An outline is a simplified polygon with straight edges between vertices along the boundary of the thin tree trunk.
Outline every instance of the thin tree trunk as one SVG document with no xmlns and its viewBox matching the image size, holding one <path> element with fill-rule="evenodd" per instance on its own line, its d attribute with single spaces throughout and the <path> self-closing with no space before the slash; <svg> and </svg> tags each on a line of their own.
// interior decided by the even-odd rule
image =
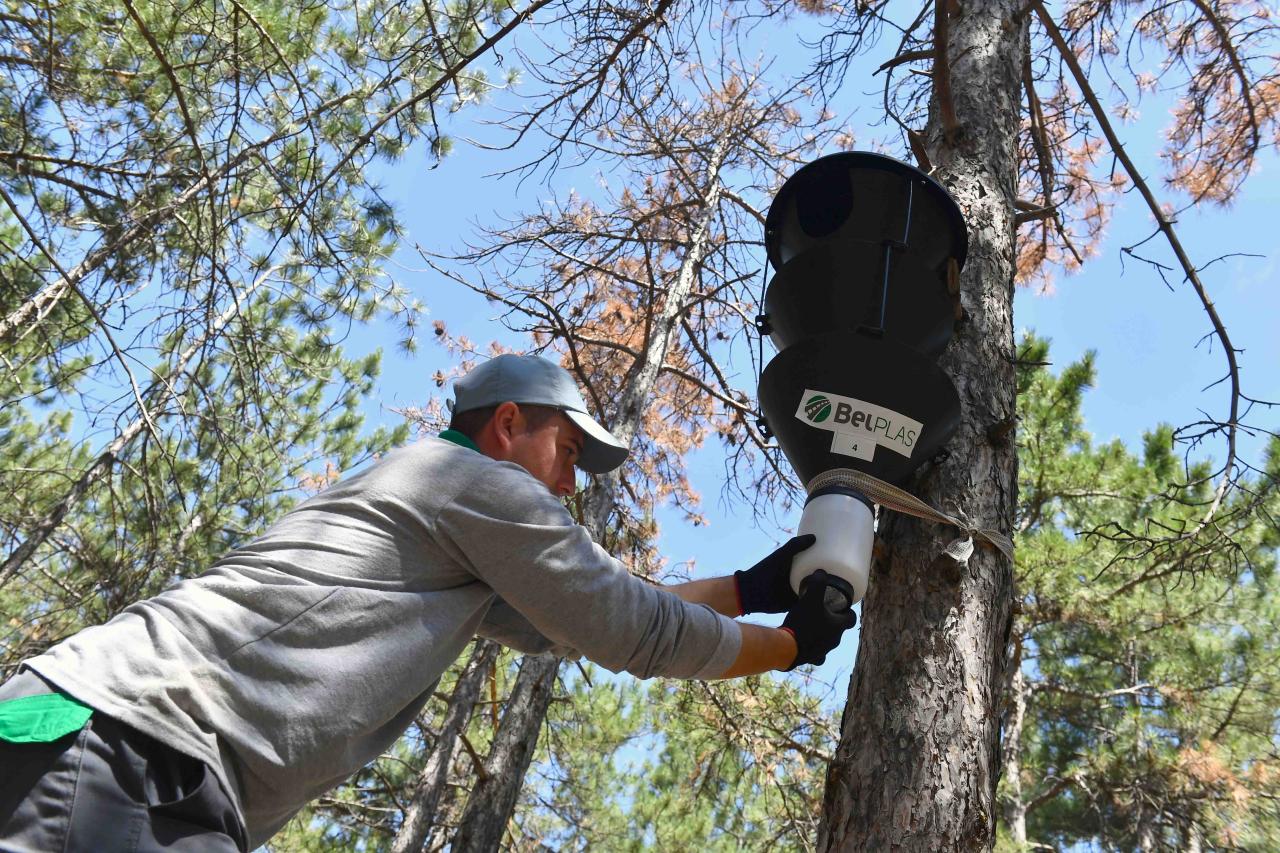
<svg viewBox="0 0 1280 853">
<path fill-rule="evenodd" d="M 1012 611 L 1012 567 L 998 552 L 980 547 L 965 565 L 938 556 L 955 531 L 889 513 L 881 533 L 889 547 L 876 565 L 865 603 L 860 647 L 836 755 L 829 769 L 817 847 L 824 850 L 968 850 L 989 848 L 994 840 L 997 780 L 1000 766 L 999 713 Z M 992 427 L 1014 416 L 1015 396 L 1012 318 L 1016 136 L 1019 127 L 1021 66 L 1028 26 L 1015 0 L 974 0 L 949 7 L 945 50 L 954 110 L 940 108 L 935 95 L 925 139 L 936 176 L 954 195 L 967 216 L 970 249 L 961 284 L 966 317 L 940 362 L 957 386 L 963 406 L 963 423 L 948 447 L 951 456 L 918 477 L 912 488 L 922 497 L 942 507 L 959 508 L 981 525 L 1011 532 L 1016 498 L 1016 454 L 1010 437 Z"/>
<path fill-rule="evenodd" d="M 512 740 L 528 746 L 527 752 L 510 749 L 499 751 L 497 742 L 486 764 L 490 780 L 472 790 L 453 850 L 496 850 L 513 811 L 545 717 L 560 659 L 551 658 L 526 658 L 521 667 L 517 687 L 506 706 L 501 728 L 505 729 L 511 717 Z M 708 252 L 709 234 L 723 190 L 718 176 L 724 153 L 723 148 L 713 152 L 708 164 L 702 213 L 691 232 L 678 274 L 656 308 L 644 346 L 642 359 L 631 373 L 619 397 L 618 419 L 611 425 L 612 434 L 628 446 L 639 430 L 646 405 L 653 393 L 670 344 L 680 333 L 680 318 L 696 280 L 696 271 Z M 589 490 L 584 505 L 585 525 L 598 542 L 606 532 L 613 507 L 617 480 L 616 473 L 599 477 Z M 522 693 L 519 689 L 519 681 L 526 679 L 526 668 L 530 679 L 538 679 Z"/>
<path fill-rule="evenodd" d="M 1142 853 L 1149 853 L 1157 849 L 1155 828 L 1152 821 L 1146 819 L 1147 817 L 1145 810 L 1140 810 L 1139 815 L 1139 850 Z M 1150 817 L 1154 819 L 1154 814 Z"/>
<path fill-rule="evenodd" d="M 548 655 L 530 655 L 523 658 L 513 691 L 506 707 L 486 763 L 485 774 L 477 781 L 470 794 L 456 835 L 451 846 L 452 853 L 488 853 L 499 848 L 536 746 L 538 736 L 552 696 L 560 658 Z"/>
<path fill-rule="evenodd" d="M 1203 847 L 1203 841 L 1197 816 L 1193 808 L 1192 814 L 1188 819 L 1182 833 L 1182 849 L 1187 853 L 1202 853 Z"/>
<path fill-rule="evenodd" d="M 435 823 L 438 809 L 448 782 L 450 764 L 457 753 L 460 737 L 472 715 L 486 675 L 498 655 L 499 645 L 489 640 L 478 640 L 464 670 L 456 682 L 438 737 L 416 782 L 402 824 L 391 845 L 391 853 L 415 853 L 422 850 Z"/>
<path fill-rule="evenodd" d="M 1020 655 L 1016 654 L 1010 659 L 1005 698 L 1008 718 L 1002 735 L 1003 741 L 1002 748 L 1004 758 L 1002 772 L 1007 792 L 1001 803 L 1001 816 L 1009 830 L 1012 840 L 1022 848 L 1027 843 L 1026 820 L 1028 809 L 1021 783 L 1021 736 L 1026 708 L 1026 681 L 1020 666 Z"/>
</svg>

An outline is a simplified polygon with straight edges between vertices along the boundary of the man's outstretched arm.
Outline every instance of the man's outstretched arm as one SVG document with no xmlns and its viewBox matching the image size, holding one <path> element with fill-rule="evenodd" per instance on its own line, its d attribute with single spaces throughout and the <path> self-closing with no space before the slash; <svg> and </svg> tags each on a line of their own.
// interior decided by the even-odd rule
<svg viewBox="0 0 1280 853">
<path fill-rule="evenodd" d="M 743 612 L 739 606 L 734 575 L 696 580 L 674 585 L 664 585 L 663 589 L 676 595 L 687 603 L 707 605 L 720 614 L 730 617 L 740 616 Z"/>
<path fill-rule="evenodd" d="M 719 678 L 732 678 L 760 674 L 765 672 L 787 670 L 791 668 L 797 657 L 798 649 L 796 638 L 788 630 L 739 622 L 742 637 L 740 651 L 733 663 Z"/>
<path fill-rule="evenodd" d="M 737 623 L 741 631 L 741 644 L 739 653 L 733 664 L 719 677 L 727 678 L 757 674 L 772 670 L 789 670 L 803 664 L 822 664 L 827 654 L 837 647 L 844 632 L 856 625 L 856 617 L 851 608 L 830 609 L 825 598 L 830 577 L 821 569 L 807 579 L 801 594 L 788 612 L 782 626 L 776 629 L 747 623 Z"/>
<path fill-rule="evenodd" d="M 791 563 L 794 556 L 812 545 L 816 538 L 812 534 L 794 537 L 749 569 L 736 572 L 732 575 L 683 583 L 663 587 L 688 603 L 707 605 L 722 615 L 733 617 L 755 612 L 774 613 L 786 612 L 796 603 L 796 597 L 790 586 Z"/>
</svg>

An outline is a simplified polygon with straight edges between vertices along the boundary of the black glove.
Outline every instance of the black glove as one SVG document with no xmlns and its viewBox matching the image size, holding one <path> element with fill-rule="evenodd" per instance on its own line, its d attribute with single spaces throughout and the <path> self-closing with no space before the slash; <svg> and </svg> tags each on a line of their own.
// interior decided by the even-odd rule
<svg viewBox="0 0 1280 853">
<path fill-rule="evenodd" d="M 791 539 L 748 570 L 735 572 L 734 576 L 741 613 L 782 613 L 790 609 L 798 600 L 790 584 L 791 563 L 794 556 L 814 544 L 816 537 L 810 533 Z"/>
<path fill-rule="evenodd" d="M 791 632 L 798 647 L 797 655 L 788 670 L 804 664 L 822 664 L 827 654 L 838 645 L 844 632 L 856 624 L 856 614 L 851 610 L 852 590 L 846 582 L 829 574 L 823 570 L 818 570 L 804 579 L 800 596 L 784 620 L 782 628 Z"/>
</svg>

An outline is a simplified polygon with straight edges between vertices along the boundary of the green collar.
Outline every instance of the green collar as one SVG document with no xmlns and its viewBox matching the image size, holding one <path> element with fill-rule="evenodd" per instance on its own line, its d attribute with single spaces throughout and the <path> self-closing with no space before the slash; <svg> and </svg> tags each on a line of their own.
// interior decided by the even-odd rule
<svg viewBox="0 0 1280 853">
<path fill-rule="evenodd" d="M 456 430 L 451 429 L 447 429 L 440 433 L 438 437 L 445 440 L 470 449 L 477 452 L 481 452 L 480 449 L 471 438 Z"/>
</svg>

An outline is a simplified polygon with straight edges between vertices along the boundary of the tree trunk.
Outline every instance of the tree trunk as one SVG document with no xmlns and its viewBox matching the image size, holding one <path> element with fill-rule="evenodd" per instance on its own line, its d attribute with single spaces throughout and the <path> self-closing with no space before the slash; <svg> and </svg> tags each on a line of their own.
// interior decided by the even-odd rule
<svg viewBox="0 0 1280 853">
<path fill-rule="evenodd" d="M 1007 720 L 1002 736 L 1003 765 L 1002 774 L 1006 784 L 1006 793 L 1001 802 L 1001 817 L 1008 828 L 1012 839 L 1021 848 L 1027 843 L 1026 820 L 1028 810 L 1021 782 L 1020 751 L 1021 747 L 1020 740 L 1026 708 L 1026 681 L 1020 667 L 1019 655 L 1015 654 L 1010 660 L 1005 699 L 1007 711 Z"/>
<path fill-rule="evenodd" d="M 518 676 L 486 763 L 485 772 L 472 789 L 458 830 L 451 847 L 452 853 L 488 853 L 499 848 L 535 749 L 539 732 L 551 700 L 560 658 L 548 655 L 523 657 Z"/>
<path fill-rule="evenodd" d="M 1194 810 L 1192 814 L 1188 819 L 1182 833 L 1182 848 L 1185 853 L 1202 853 L 1203 847 L 1203 841 L 1197 817 Z"/>
<path fill-rule="evenodd" d="M 1152 820 L 1146 820 L 1145 810 L 1140 810 L 1139 815 L 1139 844 L 1138 848 L 1141 853 L 1150 853 L 1157 849 L 1155 828 L 1152 821 L 1156 815 L 1151 815 Z"/>
<path fill-rule="evenodd" d="M 967 850 L 989 848 L 994 840 L 997 780 L 1000 767 L 1000 693 L 1004 681 L 1012 608 L 1012 567 L 997 551 L 980 547 L 965 565 L 938 555 L 956 532 L 889 512 L 880 532 L 889 547 L 877 562 L 864 607 L 861 641 L 836 755 L 829 769 L 818 846 L 824 850 Z M 1016 139 L 1019 126 L 1021 61 L 1027 41 L 1027 24 L 1014 0 L 973 0 L 955 7 L 946 23 L 944 67 L 934 64 L 935 93 L 925 139 L 937 178 L 951 191 L 967 216 L 970 248 L 961 283 L 966 318 L 940 361 L 959 389 L 964 422 L 948 447 L 950 456 L 916 479 L 914 492 L 942 508 L 960 508 L 974 521 L 1007 533 L 1012 531 L 1016 494 L 1016 448 L 1007 433 L 990 428 L 1013 417 L 1016 394 L 1012 316 Z M 950 104 L 939 103 L 940 81 L 949 78 Z"/>
<path fill-rule="evenodd" d="M 476 644 L 468 663 L 456 683 L 438 737 L 412 791 L 402 824 L 391 845 L 391 853 L 415 853 L 422 850 L 432 829 L 449 778 L 449 768 L 457 751 L 460 738 L 472 714 L 486 675 L 498 655 L 499 645 L 491 641 L 481 639 Z"/>
</svg>

